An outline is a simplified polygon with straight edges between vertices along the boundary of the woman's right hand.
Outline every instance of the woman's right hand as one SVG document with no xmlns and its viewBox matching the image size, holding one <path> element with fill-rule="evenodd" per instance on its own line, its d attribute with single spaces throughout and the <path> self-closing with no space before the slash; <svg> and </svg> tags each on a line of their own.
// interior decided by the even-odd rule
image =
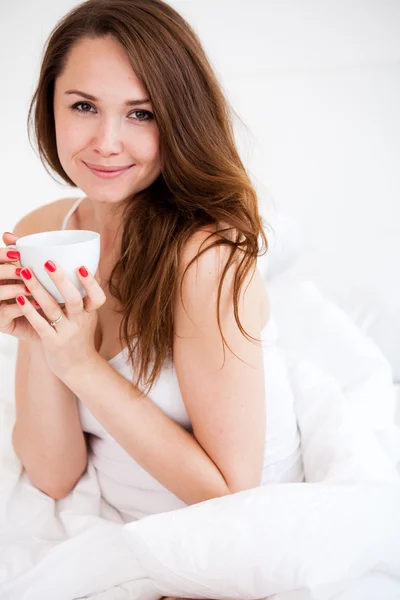
<svg viewBox="0 0 400 600">
<path fill-rule="evenodd" d="M 0 333 L 4 333 L 25 341 L 36 342 L 42 339 L 23 314 L 21 308 L 15 299 L 20 294 L 29 295 L 26 290 L 24 283 L 21 283 L 22 279 L 17 273 L 15 269 L 21 268 L 18 258 L 7 257 L 7 252 L 17 252 L 14 248 L 7 249 L 8 244 L 14 244 L 18 238 L 14 234 L 8 233 L 3 233 L 3 240 L 7 247 L 0 247 Z M 38 309 L 34 302 L 31 296 L 33 306 Z"/>
</svg>

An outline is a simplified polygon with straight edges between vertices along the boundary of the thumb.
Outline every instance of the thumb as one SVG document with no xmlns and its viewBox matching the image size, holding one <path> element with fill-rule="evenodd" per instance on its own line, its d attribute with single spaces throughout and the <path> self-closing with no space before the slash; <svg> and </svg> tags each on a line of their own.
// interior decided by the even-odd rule
<svg viewBox="0 0 400 600">
<path fill-rule="evenodd" d="M 3 235 L 3 240 L 6 245 L 13 244 L 19 238 L 14 233 L 10 232 L 4 232 Z"/>
</svg>

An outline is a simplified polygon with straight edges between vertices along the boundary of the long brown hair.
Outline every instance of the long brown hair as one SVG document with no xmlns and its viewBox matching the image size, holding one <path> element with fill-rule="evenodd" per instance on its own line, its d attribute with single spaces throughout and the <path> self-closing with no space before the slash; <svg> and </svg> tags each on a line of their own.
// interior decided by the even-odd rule
<svg viewBox="0 0 400 600">
<path fill-rule="evenodd" d="M 111 273 L 108 283 L 110 291 L 123 307 L 119 334 L 129 351 L 129 360 L 137 376 L 136 385 L 144 378 L 151 389 L 165 361 L 172 356 L 174 329 L 174 296 L 179 280 L 179 258 L 187 240 L 202 226 L 214 226 L 213 242 L 200 251 L 184 271 L 179 289 L 182 297 L 182 281 L 187 269 L 202 254 L 212 247 L 222 244 L 231 246 L 230 256 L 224 268 L 218 290 L 217 319 L 223 342 L 227 345 L 221 330 L 219 305 L 224 276 L 233 262 L 238 263 L 234 284 L 234 314 L 241 332 L 253 340 L 261 341 L 245 333 L 238 316 L 238 300 L 243 283 L 251 269 L 256 269 L 257 256 L 267 253 L 268 244 L 258 206 L 257 196 L 236 149 L 231 116 L 233 112 L 224 95 L 196 34 L 187 22 L 170 6 L 161 0 L 89 0 L 74 8 L 59 21 L 47 40 L 37 87 L 29 107 L 28 132 L 33 110 L 33 126 L 41 161 L 47 170 L 47 165 L 71 186 L 77 187 L 62 168 L 57 151 L 53 106 L 54 84 L 65 68 L 70 49 L 83 38 L 100 38 L 111 35 L 125 48 L 135 73 L 149 94 L 160 135 L 161 174 L 152 185 L 120 203 L 123 229 L 120 256 Z M 259 253 L 259 239 L 263 243 L 264 251 Z M 153 369 L 148 378 L 149 365 Z"/>
</svg>

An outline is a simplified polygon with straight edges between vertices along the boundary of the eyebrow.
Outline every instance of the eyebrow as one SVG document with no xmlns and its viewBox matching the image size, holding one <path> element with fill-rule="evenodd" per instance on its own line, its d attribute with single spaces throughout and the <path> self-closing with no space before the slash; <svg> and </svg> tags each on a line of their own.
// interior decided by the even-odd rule
<svg viewBox="0 0 400 600">
<path fill-rule="evenodd" d="M 72 89 L 65 92 L 66 95 L 74 94 L 79 95 L 94 102 L 99 102 L 99 99 L 94 96 L 82 91 L 74 89 Z M 125 101 L 124 105 L 127 106 L 135 106 L 143 104 L 150 103 L 150 100 L 146 98 L 142 99 L 130 100 Z"/>
</svg>

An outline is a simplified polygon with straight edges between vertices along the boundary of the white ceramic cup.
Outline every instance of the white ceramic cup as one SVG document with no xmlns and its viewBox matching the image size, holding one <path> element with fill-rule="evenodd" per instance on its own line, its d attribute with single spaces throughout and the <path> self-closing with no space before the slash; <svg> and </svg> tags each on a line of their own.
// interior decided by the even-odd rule
<svg viewBox="0 0 400 600">
<path fill-rule="evenodd" d="M 19 238 L 14 245 L 8 245 L 7 248 L 14 248 L 20 252 L 20 263 L 22 267 L 29 268 L 44 287 L 56 300 L 60 304 L 65 304 L 65 299 L 53 282 L 44 266 L 45 261 L 52 260 L 61 268 L 79 291 L 82 298 L 86 296 L 86 292 L 76 274 L 77 269 L 83 264 L 94 277 L 97 270 L 100 258 L 100 233 L 88 230 L 57 230 L 27 235 Z"/>
</svg>

